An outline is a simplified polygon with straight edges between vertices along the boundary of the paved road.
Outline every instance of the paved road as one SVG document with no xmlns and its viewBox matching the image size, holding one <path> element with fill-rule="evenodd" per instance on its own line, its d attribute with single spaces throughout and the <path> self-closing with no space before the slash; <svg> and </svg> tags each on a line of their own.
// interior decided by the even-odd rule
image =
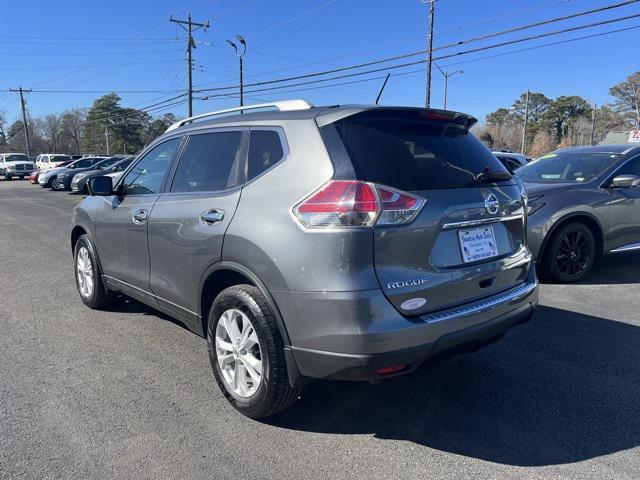
<svg viewBox="0 0 640 480">
<path fill-rule="evenodd" d="M 416 374 L 376 385 L 318 382 L 305 389 L 302 399 L 290 410 L 264 423 L 245 419 L 229 407 L 215 386 L 208 363 L 205 341 L 163 315 L 136 302 L 122 300 L 112 311 L 96 312 L 83 307 L 75 290 L 68 237 L 70 211 L 79 198 L 17 181 L 0 185 L 0 477 L 13 479 L 250 478 L 454 478 L 459 479 L 612 478 L 637 479 L 640 475 L 640 255 L 620 255 L 599 266 L 587 283 L 570 286 L 541 286 L 541 307 L 531 322 L 510 332 L 503 340 L 473 355 L 458 356 L 420 370 Z"/>
</svg>

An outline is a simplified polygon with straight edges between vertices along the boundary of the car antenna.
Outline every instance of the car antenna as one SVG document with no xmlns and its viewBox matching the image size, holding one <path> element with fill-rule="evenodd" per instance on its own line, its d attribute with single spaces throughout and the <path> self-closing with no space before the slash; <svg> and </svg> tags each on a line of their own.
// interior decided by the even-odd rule
<svg viewBox="0 0 640 480">
<path fill-rule="evenodd" d="M 379 105 L 379 101 L 390 77 L 390 73 L 388 73 L 377 96 L 375 101 L 375 105 Z"/>
</svg>

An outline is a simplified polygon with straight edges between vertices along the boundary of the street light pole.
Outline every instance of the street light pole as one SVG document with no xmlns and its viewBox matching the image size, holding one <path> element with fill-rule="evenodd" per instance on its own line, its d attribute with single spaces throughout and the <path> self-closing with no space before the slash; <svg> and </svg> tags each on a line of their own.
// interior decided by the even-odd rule
<svg viewBox="0 0 640 480">
<path fill-rule="evenodd" d="M 446 111 L 447 106 L 448 86 L 448 78 L 458 73 L 462 74 L 465 71 L 461 70 L 456 71 L 449 73 L 448 73 L 442 70 L 437 63 L 433 62 L 443 76 L 445 81 L 444 84 L 444 98 L 443 107 Z"/>
<path fill-rule="evenodd" d="M 240 83 L 239 87 L 240 95 L 240 106 L 242 107 L 244 104 L 244 99 L 243 76 L 243 58 L 247 51 L 247 47 L 246 40 L 240 35 L 236 35 L 236 38 L 243 47 L 242 51 L 240 54 L 237 44 L 230 40 L 226 40 L 226 42 L 230 47 L 234 49 L 236 55 L 239 59 L 239 79 Z"/>
</svg>

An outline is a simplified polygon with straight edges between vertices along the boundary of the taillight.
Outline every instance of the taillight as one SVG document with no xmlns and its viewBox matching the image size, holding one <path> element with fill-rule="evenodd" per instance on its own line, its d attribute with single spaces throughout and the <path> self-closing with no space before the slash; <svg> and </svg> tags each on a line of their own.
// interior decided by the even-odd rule
<svg viewBox="0 0 640 480">
<path fill-rule="evenodd" d="M 425 200 L 416 196 L 384 186 L 376 186 L 381 203 L 381 212 L 376 224 L 379 225 L 396 225 L 409 223 L 421 209 Z"/>
<path fill-rule="evenodd" d="M 295 207 L 293 211 L 298 220 L 306 227 L 315 228 L 354 227 L 366 227 L 375 225 L 397 225 L 409 223 L 421 209 L 425 202 L 422 198 L 388 187 L 360 181 L 346 180 L 331 180 Z"/>
<path fill-rule="evenodd" d="M 330 181 L 318 191 L 314 193 L 297 206 L 294 210 L 295 215 L 306 227 L 338 227 L 371 226 L 377 217 L 378 209 L 377 197 L 375 191 L 371 185 L 363 182 L 355 181 Z"/>
</svg>

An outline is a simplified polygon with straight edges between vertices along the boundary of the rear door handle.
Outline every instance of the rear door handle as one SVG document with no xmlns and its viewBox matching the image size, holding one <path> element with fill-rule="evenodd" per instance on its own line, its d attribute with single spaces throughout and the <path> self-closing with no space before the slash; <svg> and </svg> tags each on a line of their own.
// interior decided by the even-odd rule
<svg viewBox="0 0 640 480">
<path fill-rule="evenodd" d="M 132 217 L 133 222 L 137 224 L 141 224 L 145 222 L 148 219 L 149 213 L 147 210 L 142 209 L 135 212 Z"/>
<path fill-rule="evenodd" d="M 224 213 L 222 210 L 212 209 L 201 214 L 200 217 L 201 222 L 206 225 L 212 225 L 216 224 L 220 222 L 224 219 Z"/>
</svg>

